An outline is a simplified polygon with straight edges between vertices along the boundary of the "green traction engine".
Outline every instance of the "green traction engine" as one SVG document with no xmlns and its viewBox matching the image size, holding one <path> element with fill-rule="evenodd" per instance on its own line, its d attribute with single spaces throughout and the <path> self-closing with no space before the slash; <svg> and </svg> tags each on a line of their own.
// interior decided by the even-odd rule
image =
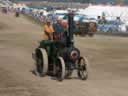
<svg viewBox="0 0 128 96">
<path fill-rule="evenodd" d="M 47 40 L 41 41 L 38 47 L 39 48 L 36 48 L 33 54 L 33 56 L 35 63 L 35 67 L 34 71 L 36 75 L 41 76 L 45 76 L 47 75 L 54 76 L 57 80 L 62 81 L 63 79 L 70 78 L 74 70 L 77 70 L 77 74 L 80 79 L 85 80 L 86 80 L 88 76 L 88 72 L 87 69 L 88 63 L 87 59 L 80 54 L 80 50 L 78 49 L 74 46 L 73 29 L 73 13 L 69 13 L 68 16 L 68 22 L 69 24 L 68 31 L 64 32 L 59 32 L 54 34 L 54 40 Z"/>
</svg>

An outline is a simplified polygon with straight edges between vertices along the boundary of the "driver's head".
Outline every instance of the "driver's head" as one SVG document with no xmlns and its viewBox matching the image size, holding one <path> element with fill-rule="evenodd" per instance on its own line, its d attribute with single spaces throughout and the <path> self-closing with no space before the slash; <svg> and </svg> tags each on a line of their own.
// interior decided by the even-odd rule
<svg viewBox="0 0 128 96">
<path fill-rule="evenodd" d="M 47 25 L 50 25 L 51 23 L 50 19 L 49 21 L 48 19 L 46 22 Z"/>
</svg>

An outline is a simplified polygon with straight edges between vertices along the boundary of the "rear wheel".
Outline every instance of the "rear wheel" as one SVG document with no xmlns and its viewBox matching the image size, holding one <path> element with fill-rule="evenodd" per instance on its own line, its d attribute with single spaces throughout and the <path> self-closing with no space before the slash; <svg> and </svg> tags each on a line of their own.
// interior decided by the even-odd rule
<svg viewBox="0 0 128 96">
<path fill-rule="evenodd" d="M 61 81 L 65 78 L 65 63 L 63 58 L 62 57 L 58 57 L 56 64 L 56 75 L 58 80 Z"/>
<path fill-rule="evenodd" d="M 46 50 L 42 48 L 38 48 L 36 51 L 35 57 L 36 55 L 35 59 L 36 57 L 36 61 L 35 68 L 36 66 L 35 70 L 35 74 L 42 77 L 43 76 L 47 74 L 48 70 L 48 58 Z"/>
<path fill-rule="evenodd" d="M 78 77 L 83 80 L 86 80 L 88 77 L 88 70 L 87 72 L 88 64 L 88 60 L 86 58 L 82 57 L 81 56 L 78 62 Z"/>
</svg>

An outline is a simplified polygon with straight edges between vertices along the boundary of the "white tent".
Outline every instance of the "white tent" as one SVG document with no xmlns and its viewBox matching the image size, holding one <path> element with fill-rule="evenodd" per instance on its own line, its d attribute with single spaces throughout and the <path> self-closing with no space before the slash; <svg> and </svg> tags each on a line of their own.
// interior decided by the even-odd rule
<svg viewBox="0 0 128 96">
<path fill-rule="evenodd" d="M 13 3 L 13 8 L 20 8 L 18 9 L 22 10 L 22 8 L 29 8 L 24 4 L 19 4 L 21 3 L 17 4 Z"/>
<path fill-rule="evenodd" d="M 116 17 L 120 17 L 122 21 L 123 20 L 128 20 L 128 6 L 114 6 L 106 5 L 108 6 L 102 5 L 90 5 L 89 7 L 83 10 L 81 10 L 77 13 L 82 14 L 89 16 L 90 17 L 97 18 L 98 16 L 102 16 L 103 14 L 104 13 L 107 18 L 110 19 L 115 19 Z"/>
<path fill-rule="evenodd" d="M 55 10 L 55 12 L 53 13 L 58 14 L 65 14 L 69 12 L 66 10 Z"/>
<path fill-rule="evenodd" d="M 65 15 L 66 14 L 68 14 L 68 10 L 55 10 L 54 13 L 55 14 L 57 15 L 58 19 L 62 19 Z"/>
</svg>

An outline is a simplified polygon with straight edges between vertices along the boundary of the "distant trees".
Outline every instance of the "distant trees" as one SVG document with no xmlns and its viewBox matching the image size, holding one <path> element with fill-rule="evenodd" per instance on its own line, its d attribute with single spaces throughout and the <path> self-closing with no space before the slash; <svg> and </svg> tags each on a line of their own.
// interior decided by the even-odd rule
<svg viewBox="0 0 128 96">
<path fill-rule="evenodd" d="M 123 5 L 125 2 L 125 0 L 116 0 L 116 4 L 118 4 Z"/>
<path fill-rule="evenodd" d="M 128 0 L 10 0 L 13 1 L 42 1 L 55 2 L 74 2 L 87 3 L 98 3 L 109 2 L 107 3 L 114 2 L 116 4 L 123 4 L 128 3 Z"/>
<path fill-rule="evenodd" d="M 89 0 L 80 0 L 82 4 L 83 3 L 89 3 L 91 1 Z"/>
<path fill-rule="evenodd" d="M 65 2 L 63 1 L 68 2 L 74 2 L 87 3 L 93 3 L 97 1 L 98 0 L 58 0 L 56 1 L 61 1 Z M 55 0 L 51 0 L 53 1 Z"/>
</svg>

